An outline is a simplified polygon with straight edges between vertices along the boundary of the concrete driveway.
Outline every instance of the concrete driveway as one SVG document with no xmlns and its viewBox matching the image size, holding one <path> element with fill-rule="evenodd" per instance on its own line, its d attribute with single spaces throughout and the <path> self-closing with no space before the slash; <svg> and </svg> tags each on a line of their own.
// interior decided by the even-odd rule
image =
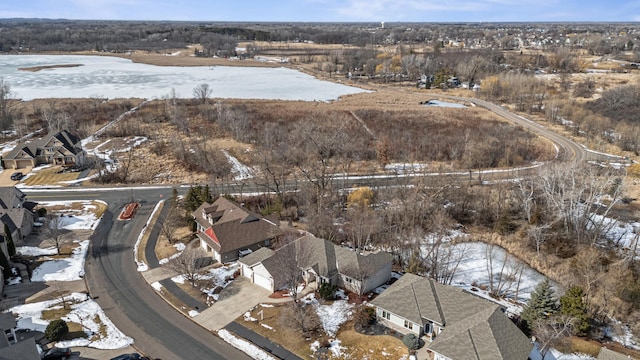
<svg viewBox="0 0 640 360">
<path fill-rule="evenodd" d="M 249 310 L 261 303 L 273 301 L 268 296 L 272 294 L 268 290 L 253 284 L 245 277 L 239 276 L 219 294 L 221 299 L 192 319 L 197 323 L 210 330 L 216 331 L 224 327 Z"/>
<path fill-rule="evenodd" d="M 14 181 L 10 179 L 11 175 L 16 172 L 21 172 L 26 176 L 32 170 L 31 166 L 26 168 L 14 169 L 5 169 L 1 171 L 0 172 L 0 186 L 13 186 L 19 183 L 21 182 L 19 181 Z"/>
</svg>

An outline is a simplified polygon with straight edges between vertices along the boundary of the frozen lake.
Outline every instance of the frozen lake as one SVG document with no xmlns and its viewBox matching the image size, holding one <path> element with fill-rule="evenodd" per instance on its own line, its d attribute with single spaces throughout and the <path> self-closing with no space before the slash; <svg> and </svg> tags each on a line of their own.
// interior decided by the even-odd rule
<svg viewBox="0 0 640 360">
<path fill-rule="evenodd" d="M 0 60 L 0 75 L 10 86 L 15 98 L 26 100 L 41 98 L 86 98 L 90 97 L 115 98 L 160 98 L 168 96 L 173 88 L 179 98 L 193 98 L 193 88 L 206 82 L 212 89 L 212 98 L 268 99 L 315 101 L 325 101 L 334 100 L 341 96 L 366 91 L 358 88 L 319 80 L 304 73 L 286 68 L 236 67 L 229 66 L 199 67 L 157 66 L 135 63 L 127 59 L 105 56 L 59 55 L 1 55 Z M 61 65 L 79 63 L 83 66 L 60 68 L 51 68 L 34 72 L 17 70 L 21 68 Z"/>
</svg>

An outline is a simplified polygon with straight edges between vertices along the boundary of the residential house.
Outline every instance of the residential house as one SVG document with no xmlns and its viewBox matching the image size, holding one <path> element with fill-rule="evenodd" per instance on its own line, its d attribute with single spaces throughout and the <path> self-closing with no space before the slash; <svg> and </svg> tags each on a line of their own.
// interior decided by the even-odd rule
<svg viewBox="0 0 640 360">
<path fill-rule="evenodd" d="M 288 247 L 294 247 L 304 279 L 307 285 L 318 286 L 324 283 L 328 283 L 359 294 L 364 294 L 387 282 L 391 275 L 392 256 L 385 252 L 360 253 L 353 250 L 307 234 L 277 250 L 262 250 L 240 259 L 242 274 L 256 284 L 272 292 L 281 289 L 286 285 L 282 276 L 282 262 L 288 260 L 288 254 L 292 253 Z"/>
<path fill-rule="evenodd" d="M 0 360 L 11 360 L 15 359 L 34 360 L 39 360 L 40 356 L 38 352 L 36 343 L 33 337 L 29 337 L 19 341 L 15 329 L 17 324 L 16 323 L 14 315 L 11 313 L 0 313 Z"/>
<path fill-rule="evenodd" d="M 379 322 L 403 334 L 412 333 L 428 342 L 427 348 L 433 355 L 434 360 L 483 359 L 493 359 L 526 360 L 533 349 L 532 343 L 502 311 L 500 307 L 494 303 L 454 287 L 440 284 L 430 279 L 411 274 L 406 274 L 398 280 L 371 302 L 376 308 L 376 315 Z"/>
<path fill-rule="evenodd" d="M 44 137 L 27 143 L 21 143 L 2 158 L 2 167 L 16 169 L 36 166 L 43 164 L 61 165 L 65 166 L 82 165 L 86 162 L 86 153 L 83 149 L 81 143 L 81 139 L 65 130 L 55 133 L 51 133 Z"/>
<path fill-rule="evenodd" d="M 0 187 L 0 221 L 8 228 L 8 232 L 14 241 L 18 241 L 29 235 L 33 229 L 35 217 L 34 210 L 37 204 L 26 199 L 26 194 L 16 187 Z M 3 228 L 0 233 L 5 233 Z"/>
<path fill-rule="evenodd" d="M 275 238 L 281 234 L 277 219 L 270 219 L 259 214 L 249 211 L 241 205 L 220 196 L 211 204 L 205 202 L 192 213 L 197 225 L 197 235 L 200 240 L 201 247 L 209 253 L 219 262 L 227 262 L 235 260 L 242 256 L 246 255 L 263 247 L 270 247 Z"/>
<path fill-rule="evenodd" d="M 35 219 L 34 210 L 36 203 L 28 201 L 25 194 L 19 189 L 14 187 L 0 187 L 0 249 L 8 260 L 10 258 L 8 250 L 7 237 L 11 235 L 11 239 L 17 242 L 30 234 L 33 228 Z"/>
</svg>

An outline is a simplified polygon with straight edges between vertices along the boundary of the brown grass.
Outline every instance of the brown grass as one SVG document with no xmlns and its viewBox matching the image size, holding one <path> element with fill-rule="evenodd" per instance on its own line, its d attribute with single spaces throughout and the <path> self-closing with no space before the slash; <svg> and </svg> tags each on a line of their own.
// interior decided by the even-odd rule
<svg viewBox="0 0 640 360">
<path fill-rule="evenodd" d="M 259 305 L 250 311 L 252 317 L 259 321 L 245 321 L 243 317 L 239 317 L 236 321 L 303 358 L 313 356 L 310 346 L 314 341 L 326 339 L 326 335 L 319 334 L 310 339 L 305 339 L 296 329 L 280 325 L 281 311 L 286 304 L 274 304 L 274 307 L 263 307 Z M 358 333 L 354 330 L 353 320 L 342 325 L 336 337 L 346 349 L 344 350 L 345 358 L 358 359 L 398 359 L 408 354 L 407 349 L 399 339 L 386 335 L 371 336 Z M 274 329 L 266 328 L 260 324 L 268 325 Z"/>
<path fill-rule="evenodd" d="M 155 251 L 156 255 L 158 259 L 163 259 L 168 258 L 178 252 L 176 248 L 171 244 L 168 241 L 165 235 L 160 234 L 157 241 Z M 188 241 L 188 237 L 191 233 L 191 230 L 187 225 L 176 230 L 175 239 L 184 239 Z M 186 242 L 185 245 L 189 245 Z"/>
<path fill-rule="evenodd" d="M 60 183 L 64 181 L 76 180 L 80 173 L 76 172 L 66 173 L 62 173 L 58 174 L 57 172 L 63 168 L 60 166 L 54 166 L 52 167 L 40 170 L 23 181 L 27 185 L 31 186 L 36 185 L 45 185 L 52 184 L 65 185 L 69 184 Z"/>
<path fill-rule="evenodd" d="M 258 306 L 250 311 L 252 317 L 258 319 L 258 322 L 245 321 L 243 317 L 238 318 L 237 321 L 246 327 L 267 338 L 275 343 L 280 345 L 299 356 L 303 358 L 308 358 L 311 354 L 310 346 L 313 340 L 309 341 L 304 338 L 299 331 L 290 327 L 284 327 L 280 326 L 280 315 L 282 307 L 287 305 L 278 304 L 273 307 L 266 307 Z M 261 325 L 261 323 L 271 326 L 274 330 L 269 329 Z M 263 314 L 263 318 L 257 313 L 261 311 Z"/>
<path fill-rule="evenodd" d="M 345 352 L 345 358 L 358 359 L 365 359 L 375 357 L 375 359 L 400 359 L 404 356 L 408 355 L 408 350 L 401 340 L 392 336 L 386 335 L 379 335 L 373 336 L 360 334 L 354 330 L 354 326 L 352 320 L 342 325 L 341 330 L 337 333 L 337 338 L 341 340 L 341 346 L 349 348 Z"/>
<path fill-rule="evenodd" d="M 43 70 L 53 69 L 58 68 L 63 68 L 78 67 L 83 65 L 81 64 L 59 64 L 61 65 L 56 65 L 36 66 L 32 67 L 18 68 L 18 70 L 22 71 L 33 72 L 37 72 Z"/>
</svg>

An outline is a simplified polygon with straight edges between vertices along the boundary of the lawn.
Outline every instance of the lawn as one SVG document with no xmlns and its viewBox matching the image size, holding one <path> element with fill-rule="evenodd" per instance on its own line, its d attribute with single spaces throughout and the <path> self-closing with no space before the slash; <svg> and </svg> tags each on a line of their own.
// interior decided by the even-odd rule
<svg viewBox="0 0 640 360">
<path fill-rule="evenodd" d="M 60 166 L 52 166 L 33 171 L 32 175 L 23 180 L 23 184 L 30 186 L 46 185 L 57 184 L 64 184 L 65 181 L 70 181 L 78 179 L 80 172 L 58 173 L 63 168 Z"/>
<path fill-rule="evenodd" d="M 315 357 L 314 349 L 319 344 L 334 344 L 329 352 L 331 359 L 400 359 L 408 355 L 408 350 L 399 339 L 388 335 L 364 335 L 354 331 L 354 322 L 350 320 L 342 324 L 335 337 L 330 336 L 321 330 L 310 338 L 305 338 L 300 331 L 282 323 L 282 311 L 287 304 L 260 304 L 235 321 L 276 343 L 303 358 Z"/>
</svg>

